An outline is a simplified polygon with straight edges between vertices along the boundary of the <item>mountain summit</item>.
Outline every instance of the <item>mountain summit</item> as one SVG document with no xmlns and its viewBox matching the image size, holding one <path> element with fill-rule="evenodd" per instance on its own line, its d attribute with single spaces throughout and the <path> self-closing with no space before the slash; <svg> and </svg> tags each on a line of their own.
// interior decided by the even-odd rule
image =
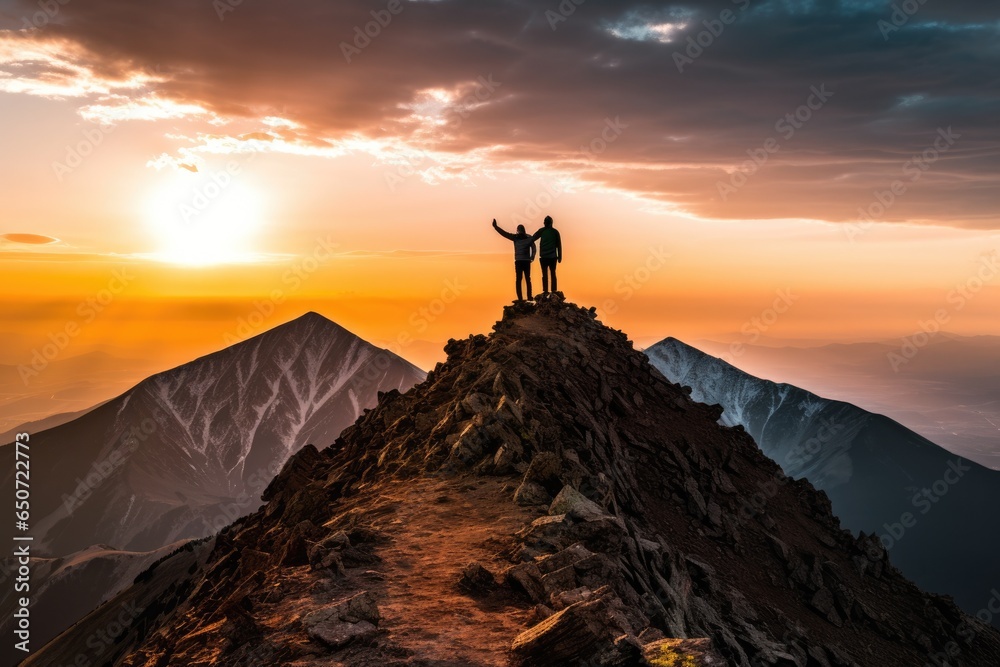
<svg viewBox="0 0 1000 667">
<path fill-rule="evenodd" d="M 205 536 L 239 516 L 235 515 L 206 531 L 235 499 L 256 498 L 290 455 L 309 442 L 331 442 L 368 407 L 375 403 L 377 392 L 394 388 L 407 389 L 424 378 L 424 373 L 399 357 L 370 344 L 319 314 L 309 313 L 262 334 L 144 380 L 128 392 L 69 423 L 32 435 L 32 456 L 45 472 L 45 489 L 56 490 L 48 495 L 36 490 L 32 500 L 38 540 L 53 555 L 63 555 L 101 542 L 122 549 L 155 549 L 181 538 Z M 4 479 L 4 488 L 13 489 L 13 474 Z"/>
<path fill-rule="evenodd" d="M 559 294 L 508 307 L 492 333 L 448 342 L 448 359 L 405 395 L 392 390 L 324 451 L 308 446 L 293 456 L 264 492 L 264 507 L 203 542 L 189 545 L 140 576 L 133 585 L 27 661 L 29 665 L 68 664 L 81 655 L 115 665 L 477 666 L 482 665 L 773 665 L 817 667 L 1000 664 L 1000 633 L 961 612 L 949 599 L 923 593 L 892 566 L 879 540 L 842 531 L 826 497 L 804 481 L 789 480 L 742 429 L 718 425 L 721 407 L 694 403 L 682 388 L 665 380 L 621 333 L 597 323 L 594 312 L 564 302 Z M 122 628 L 101 656 L 88 654 L 87 639 L 116 619 Z"/>
<path fill-rule="evenodd" d="M 49 639 L 134 579 L 136 572 L 163 555 L 160 550 L 178 541 L 208 536 L 258 507 L 260 494 L 286 460 L 308 442 L 329 443 L 367 408 L 375 406 L 379 391 L 407 389 L 424 379 L 424 372 L 390 352 L 371 345 L 335 323 L 313 312 L 247 340 L 146 379 L 125 393 L 70 422 L 31 435 L 31 460 L 42 481 L 31 490 L 33 554 L 47 559 L 33 563 L 37 573 L 49 573 L 33 591 L 32 605 L 38 615 L 32 627 L 36 642 Z M 14 497 L 14 464 L 0 478 L 0 491 Z M 0 607 L 4 612 L 14 604 L 12 586 L 0 593 Z M 0 621 L 0 629 L 6 630 L 17 621 L 6 612 Z M 13 523 L 0 532 L 10 540 Z"/>
</svg>

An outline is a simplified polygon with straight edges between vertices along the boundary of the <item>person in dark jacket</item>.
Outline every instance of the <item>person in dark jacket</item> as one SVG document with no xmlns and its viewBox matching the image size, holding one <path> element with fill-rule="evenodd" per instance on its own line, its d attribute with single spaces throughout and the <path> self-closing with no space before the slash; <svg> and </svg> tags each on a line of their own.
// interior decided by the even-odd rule
<svg viewBox="0 0 1000 667">
<path fill-rule="evenodd" d="M 522 302 L 522 277 L 526 285 L 528 300 L 532 300 L 531 269 L 531 264 L 536 254 L 536 248 L 533 238 L 528 235 L 523 225 L 518 225 L 516 234 L 509 233 L 500 228 L 494 218 L 492 225 L 497 233 L 514 242 L 517 300 Z"/>
<path fill-rule="evenodd" d="M 553 292 L 557 291 L 556 265 L 562 261 L 562 249 L 560 233 L 553 226 L 553 220 L 551 216 L 546 216 L 543 228 L 539 229 L 532 237 L 533 240 L 541 240 L 538 254 L 542 272 L 542 284 L 544 293 L 549 293 L 549 276 L 551 273 L 551 287 Z"/>
</svg>

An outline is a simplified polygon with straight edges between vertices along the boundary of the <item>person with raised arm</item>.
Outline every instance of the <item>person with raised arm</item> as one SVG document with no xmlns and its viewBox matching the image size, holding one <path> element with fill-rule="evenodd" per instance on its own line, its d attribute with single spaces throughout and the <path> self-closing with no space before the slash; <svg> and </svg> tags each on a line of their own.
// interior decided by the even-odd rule
<svg viewBox="0 0 1000 667">
<path fill-rule="evenodd" d="M 513 242 L 515 259 L 516 287 L 517 301 L 523 301 L 522 290 L 522 278 L 526 285 L 527 299 L 532 301 L 531 265 L 536 255 L 536 247 L 533 238 L 527 234 L 524 225 L 518 225 L 516 234 L 512 234 L 500 228 L 495 218 L 492 223 L 494 229 L 503 237 Z"/>
</svg>

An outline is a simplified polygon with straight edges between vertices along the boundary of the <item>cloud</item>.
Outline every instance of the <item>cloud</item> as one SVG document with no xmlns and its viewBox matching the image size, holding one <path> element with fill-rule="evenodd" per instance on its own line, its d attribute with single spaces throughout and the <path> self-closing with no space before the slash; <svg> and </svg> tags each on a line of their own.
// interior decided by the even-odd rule
<svg viewBox="0 0 1000 667">
<path fill-rule="evenodd" d="M 998 6 L 970 0 L 923 4 L 913 16 L 897 17 L 889 0 L 713 0 L 698 3 L 591 0 L 582 4 L 516 0 L 408 2 L 386 22 L 378 2 L 293 0 L 281 3 L 230 3 L 232 11 L 218 14 L 211 3 L 188 0 L 96 0 L 62 5 L 58 16 L 40 29 L 0 32 L 0 91 L 79 99 L 82 115 L 101 122 L 189 118 L 215 124 L 219 131 L 182 139 L 176 154 L 152 162 L 190 169 L 206 152 L 264 150 L 334 158 L 358 150 L 427 152 L 455 167 L 445 175 L 459 177 L 463 168 L 560 170 L 577 180 L 626 191 L 691 215 L 728 219 L 809 218 L 852 223 L 898 181 L 906 188 L 876 218 L 990 229 L 998 227 L 1000 164 Z M 950 128 L 961 138 L 931 159 L 939 129 Z M 811 90 L 823 87 L 833 94 L 818 106 Z M 17 0 L 25 17 L 38 10 L 36 3 Z M 606 124 L 616 120 L 624 129 L 611 139 Z M 256 124 L 262 136 L 229 128 Z"/>
<path fill-rule="evenodd" d="M 8 233 L 0 235 L 0 239 L 11 243 L 31 245 L 46 245 L 59 243 L 59 239 L 43 235 L 24 233 Z"/>
<path fill-rule="evenodd" d="M 132 63 L 116 61 L 94 54 L 74 39 L 39 30 L 25 31 L 0 31 L 0 92 L 27 94 L 54 99 L 85 98 L 92 96 L 102 96 L 106 99 L 130 100 L 126 91 L 140 90 L 160 79 L 156 75 L 133 69 Z"/>
</svg>

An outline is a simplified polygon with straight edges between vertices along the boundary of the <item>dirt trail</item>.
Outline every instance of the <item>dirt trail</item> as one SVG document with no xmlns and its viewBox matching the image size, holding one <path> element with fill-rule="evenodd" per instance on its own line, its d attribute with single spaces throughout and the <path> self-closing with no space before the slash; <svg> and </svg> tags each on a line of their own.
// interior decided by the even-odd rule
<svg viewBox="0 0 1000 667">
<path fill-rule="evenodd" d="M 499 666 L 507 664 L 507 652 L 514 637 L 524 629 L 529 611 L 522 607 L 508 607 L 505 614 L 491 613 L 490 604 L 499 605 L 503 602 L 479 602 L 456 587 L 463 569 L 469 562 L 477 560 L 493 571 L 500 568 L 491 561 L 502 546 L 491 537 L 512 534 L 537 516 L 537 512 L 517 506 L 511 502 L 497 502 L 502 482 L 495 480 L 437 480 L 432 478 L 395 483 L 383 489 L 380 500 L 396 504 L 395 511 L 387 516 L 381 528 L 393 541 L 379 551 L 383 561 L 378 568 L 385 576 L 386 598 L 380 602 L 381 628 L 388 631 L 390 642 L 421 657 L 421 664 L 480 666 Z"/>
</svg>

